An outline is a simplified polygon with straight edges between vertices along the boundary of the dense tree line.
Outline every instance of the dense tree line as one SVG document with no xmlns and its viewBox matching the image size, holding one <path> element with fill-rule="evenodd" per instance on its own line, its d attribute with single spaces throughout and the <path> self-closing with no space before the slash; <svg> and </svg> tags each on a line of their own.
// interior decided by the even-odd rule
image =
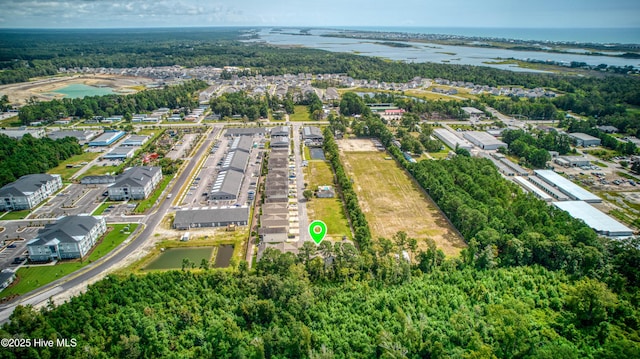
<svg viewBox="0 0 640 359">
<path fill-rule="evenodd" d="M 551 157 L 548 151 L 556 151 L 561 155 L 565 155 L 571 151 L 571 139 L 565 134 L 560 134 L 555 131 L 545 132 L 541 131 L 535 132 L 526 132 L 522 130 L 506 130 L 502 133 L 503 140 L 508 146 L 508 152 L 521 158 L 529 165 L 535 168 L 544 168 Z"/>
<path fill-rule="evenodd" d="M 621 142 L 615 137 L 600 130 L 595 126 L 597 122 L 593 119 L 587 120 L 578 120 L 573 118 L 569 118 L 564 120 L 561 124 L 567 127 L 567 130 L 571 133 L 576 132 L 580 132 L 588 134 L 601 139 L 601 145 L 625 155 L 634 155 L 637 151 L 637 146 L 632 142 Z"/>
<path fill-rule="evenodd" d="M 183 358 L 187 357 L 250 358 L 449 358 L 453 357 L 538 358 L 630 358 L 640 356 L 640 346 L 637 341 L 639 313 L 631 301 L 613 292 L 604 284 L 592 279 L 573 280 L 562 272 L 552 272 L 540 267 L 501 268 L 481 271 L 448 261 L 425 273 L 416 268 L 409 279 L 400 284 L 385 284 L 380 280 L 367 278 L 369 272 L 341 266 L 336 255 L 335 264 L 325 265 L 321 258 L 314 257 L 309 268 L 293 255 L 268 249 L 254 273 L 246 272 L 246 262 L 234 271 L 211 270 L 181 271 L 124 276 L 111 275 L 90 287 L 87 292 L 60 306 L 39 312 L 20 306 L 0 332 L 0 336 L 49 339 L 76 338 L 77 347 L 28 348 L 6 349 L 0 353 L 3 358 L 84 357 L 117 358 Z M 340 281 L 329 280 L 320 273 L 340 266 L 338 273 L 351 272 L 353 278 Z M 349 264 L 360 260 L 357 251 L 346 254 Z"/>
<path fill-rule="evenodd" d="M 369 249 L 371 244 L 371 236 L 367 221 L 359 205 L 357 197 L 353 188 L 352 182 L 345 172 L 339 157 L 339 150 L 334 138 L 333 134 L 329 128 L 325 128 L 323 132 L 324 139 L 323 148 L 326 158 L 330 163 L 336 176 L 337 182 L 345 204 L 347 214 L 354 232 L 354 241 L 358 244 L 361 251 L 365 251 Z"/>
<path fill-rule="evenodd" d="M 210 106 L 213 113 L 221 115 L 223 117 L 231 117 L 234 115 L 245 117 L 250 121 L 254 121 L 261 117 L 267 117 L 269 109 L 267 102 L 258 97 L 251 96 L 241 90 L 240 92 L 226 93 L 223 94 L 210 100 Z"/>
<path fill-rule="evenodd" d="M 198 107 L 198 102 L 196 92 L 205 89 L 208 85 L 203 81 L 193 80 L 176 86 L 167 86 L 162 89 L 150 89 L 127 95 L 115 95 L 93 96 L 72 99 L 64 98 L 60 100 L 56 99 L 45 102 L 37 102 L 21 107 L 19 115 L 20 121 L 26 125 L 35 121 L 52 122 L 62 117 L 75 116 L 82 118 L 90 118 L 94 116 L 101 116 L 106 117 L 114 115 L 121 115 L 130 119 L 132 114 L 149 112 L 162 107 L 174 109 L 181 108 L 192 109 Z"/>
<path fill-rule="evenodd" d="M 61 139 L 54 140 L 47 138 L 35 138 L 28 134 L 24 135 L 21 139 L 14 139 L 0 133 L 0 177 L 0 186 L 14 181 L 21 176 L 29 174 L 44 173 L 50 169 L 57 166 L 62 161 L 74 156 L 82 153 L 82 148 L 78 143 L 77 139 L 69 137 Z"/>
<path fill-rule="evenodd" d="M 502 113 L 518 117 L 525 117 L 532 120 L 559 120 L 562 116 L 554 104 L 552 100 L 547 98 L 523 99 L 513 96 L 508 99 L 502 99 L 495 96 L 483 95 L 480 100 Z"/>
</svg>

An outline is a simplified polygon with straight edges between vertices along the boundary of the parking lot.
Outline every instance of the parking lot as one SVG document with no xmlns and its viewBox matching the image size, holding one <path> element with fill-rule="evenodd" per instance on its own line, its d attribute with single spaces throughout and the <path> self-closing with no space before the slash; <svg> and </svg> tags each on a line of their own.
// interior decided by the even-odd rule
<svg viewBox="0 0 640 359">
<path fill-rule="evenodd" d="M 2 245 L 0 247 L 0 270 L 15 267 L 20 263 L 14 261 L 16 257 L 26 258 L 26 243 L 35 238 L 39 229 L 43 227 L 37 226 L 29 226 L 29 221 L 24 221 L 0 221 L 0 237 Z M 32 225 L 39 224 L 41 223 L 32 223 Z"/>
<path fill-rule="evenodd" d="M 91 214 L 104 198 L 102 195 L 106 190 L 106 185 L 92 185 L 70 184 L 62 190 L 54 197 L 34 211 L 29 218 L 35 219 L 54 218 L 69 215 L 74 215 L 86 213 Z"/>
</svg>

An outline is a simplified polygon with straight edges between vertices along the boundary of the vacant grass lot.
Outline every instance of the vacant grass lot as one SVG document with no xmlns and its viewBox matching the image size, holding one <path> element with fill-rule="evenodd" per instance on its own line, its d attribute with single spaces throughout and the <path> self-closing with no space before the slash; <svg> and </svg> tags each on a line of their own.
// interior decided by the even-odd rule
<svg viewBox="0 0 640 359">
<path fill-rule="evenodd" d="M 0 292 L 0 299 L 15 294 L 21 295 L 61 278 L 80 269 L 97 260 L 114 249 L 126 239 L 136 228 L 139 224 L 116 224 L 108 226 L 112 228 L 84 261 L 77 261 L 61 263 L 51 266 L 24 266 L 18 270 L 16 282 L 8 288 Z M 121 233 L 124 227 L 129 227 L 128 231 Z"/>
<path fill-rule="evenodd" d="M 312 121 L 309 115 L 308 107 L 303 105 L 298 105 L 294 107 L 294 113 L 290 115 L 289 116 L 289 120 L 292 121 L 296 122 L 305 121 Z"/>
<path fill-rule="evenodd" d="M 93 160 L 98 157 L 102 153 L 96 152 L 83 152 L 82 154 L 74 156 L 62 162 L 56 167 L 53 168 L 48 171 L 49 174 L 60 174 L 63 180 L 67 180 L 82 168 L 82 162 L 89 162 Z M 77 167 L 67 168 L 66 165 L 80 165 L 81 167 Z"/>
<path fill-rule="evenodd" d="M 381 237 L 391 239 L 394 234 L 399 231 L 404 231 L 411 237 L 418 239 L 419 248 L 426 249 L 426 238 L 432 238 L 438 247 L 448 256 L 457 256 L 466 245 L 463 240 L 433 203 L 420 188 L 395 161 L 385 160 L 389 155 L 385 152 L 342 152 L 343 163 L 349 176 L 354 179 L 354 188 L 357 194 L 362 209 L 368 221 L 374 238 Z"/>
<path fill-rule="evenodd" d="M 327 226 L 327 236 L 331 237 L 335 240 L 339 240 L 344 236 L 350 239 L 352 238 L 351 232 L 344 211 L 341 199 L 338 196 L 334 198 L 313 198 L 307 204 L 308 215 L 310 222 L 314 220 L 322 220 Z M 311 160 L 306 170 L 305 177 L 305 181 L 308 185 L 307 188 L 314 190 L 321 185 L 333 185 L 333 173 L 328 162 L 319 160 Z"/>
</svg>

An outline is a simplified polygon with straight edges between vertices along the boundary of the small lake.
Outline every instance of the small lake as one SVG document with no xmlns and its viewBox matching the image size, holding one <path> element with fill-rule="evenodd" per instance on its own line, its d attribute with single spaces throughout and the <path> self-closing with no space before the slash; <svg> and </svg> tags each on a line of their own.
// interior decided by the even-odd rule
<svg viewBox="0 0 640 359">
<path fill-rule="evenodd" d="M 192 247 L 188 248 L 171 248 L 167 249 L 162 253 L 148 265 L 143 269 L 148 270 L 158 270 L 181 269 L 184 257 L 193 262 L 197 268 L 203 259 L 207 260 L 208 263 L 211 260 L 212 254 L 215 247 Z"/>
<path fill-rule="evenodd" d="M 65 87 L 52 91 L 52 93 L 59 94 L 63 94 L 65 98 L 82 98 L 88 96 L 100 96 L 105 95 L 114 94 L 113 90 L 108 87 L 97 87 L 81 84 L 72 84 Z"/>
<path fill-rule="evenodd" d="M 319 148 L 310 148 L 310 153 L 311 159 L 322 160 L 326 160 L 323 149 Z"/>
<path fill-rule="evenodd" d="M 218 249 L 218 253 L 217 253 L 215 262 L 214 263 L 214 268 L 225 268 L 229 266 L 234 250 L 234 245 L 221 245 Z"/>
</svg>

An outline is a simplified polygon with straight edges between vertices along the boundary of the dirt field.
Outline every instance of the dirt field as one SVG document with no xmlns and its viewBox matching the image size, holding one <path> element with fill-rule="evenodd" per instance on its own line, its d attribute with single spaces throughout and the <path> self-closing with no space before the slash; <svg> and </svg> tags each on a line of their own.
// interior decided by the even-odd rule
<svg viewBox="0 0 640 359">
<path fill-rule="evenodd" d="M 457 256 L 466 245 L 462 239 L 435 205 L 424 193 L 393 160 L 385 160 L 389 155 L 385 152 L 377 151 L 370 140 L 342 140 L 338 142 L 345 168 L 349 175 L 353 177 L 356 192 L 362 209 L 365 213 L 374 238 L 381 237 L 390 239 L 398 231 L 404 231 L 411 237 L 418 239 L 419 248 L 426 249 L 425 237 L 433 239 L 438 247 L 448 256 Z"/>
<path fill-rule="evenodd" d="M 62 98 L 63 94 L 54 94 L 50 92 L 67 86 L 71 84 L 83 84 L 93 86 L 105 86 L 110 88 L 117 93 L 127 93 L 136 91 L 146 84 L 153 82 L 153 80 L 139 77 L 121 77 L 110 75 L 77 75 L 73 76 L 54 77 L 27 82 L 0 86 L 0 96 L 7 94 L 11 103 L 21 105 L 26 103 L 29 98 L 35 97 L 39 100 L 44 101 L 50 100 L 56 98 Z"/>
</svg>

